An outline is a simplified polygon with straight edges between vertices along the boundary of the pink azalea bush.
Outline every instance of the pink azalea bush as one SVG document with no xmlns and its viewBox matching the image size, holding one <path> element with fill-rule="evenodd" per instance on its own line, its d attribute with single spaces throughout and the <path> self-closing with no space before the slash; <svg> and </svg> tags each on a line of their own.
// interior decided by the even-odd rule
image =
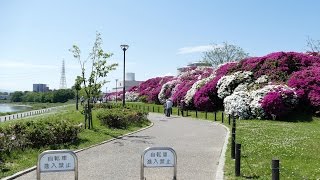
<svg viewBox="0 0 320 180">
<path fill-rule="evenodd" d="M 213 72 L 213 69 L 210 67 L 188 67 L 190 68 L 185 68 L 178 76 L 177 78 L 178 82 L 174 89 L 172 90 L 172 94 L 171 98 L 176 105 L 180 103 L 181 100 L 185 101 L 185 97 L 188 91 L 193 85 L 193 84 L 199 80 L 209 77 Z M 190 106 L 191 104 L 189 103 L 188 105 Z"/>
<path fill-rule="evenodd" d="M 298 97 L 296 93 L 293 89 L 287 88 L 278 88 L 270 92 L 264 97 L 260 103 L 265 113 L 270 117 L 282 117 L 289 114 L 291 112 L 295 109 L 298 103 Z"/>
<path fill-rule="evenodd" d="M 263 75 L 267 75 L 273 81 L 282 82 L 286 82 L 292 73 L 298 71 L 305 69 L 311 66 L 319 66 L 320 61 L 320 57 L 304 53 L 290 52 L 275 52 L 262 57 L 254 57 L 245 59 L 241 61 L 237 67 L 235 67 L 234 71 L 244 70 L 253 72 L 255 79 Z"/>
<path fill-rule="evenodd" d="M 158 95 L 160 92 L 162 85 L 169 81 L 174 77 L 172 76 L 167 76 L 163 77 L 160 77 L 152 78 L 140 84 L 139 89 L 139 96 L 146 96 L 149 103 L 153 103 L 160 104 L 160 102 L 158 98 Z"/>
<path fill-rule="evenodd" d="M 293 73 L 289 80 L 288 79 L 288 84 L 289 86 L 294 88 L 297 90 L 298 94 L 307 105 L 309 105 L 314 109 L 319 110 L 320 108 L 320 66 L 315 66 L 304 70 Z"/>
<path fill-rule="evenodd" d="M 229 70 L 234 68 L 237 64 L 238 63 L 232 62 L 231 63 L 227 63 L 222 65 L 218 67 L 216 71 L 215 70 L 216 75 L 213 79 L 203 86 L 195 93 L 194 98 L 194 104 L 197 109 L 202 110 L 206 110 L 211 111 L 218 108 L 221 108 L 222 104 L 222 100 L 217 97 L 217 88 L 216 86 L 220 78 L 227 74 Z"/>
</svg>

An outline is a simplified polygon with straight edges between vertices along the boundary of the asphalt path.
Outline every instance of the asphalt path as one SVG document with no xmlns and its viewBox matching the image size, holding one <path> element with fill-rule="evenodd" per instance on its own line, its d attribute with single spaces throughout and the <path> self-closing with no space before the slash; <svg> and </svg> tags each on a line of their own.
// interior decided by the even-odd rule
<svg viewBox="0 0 320 180">
<path fill-rule="evenodd" d="M 79 180 L 139 180 L 141 167 L 141 155 L 146 148 L 151 147 L 171 147 L 177 152 L 177 180 L 211 180 L 216 179 L 217 171 L 219 163 L 223 165 L 224 162 L 219 161 L 222 151 L 228 133 L 225 127 L 217 123 L 201 120 L 196 120 L 191 118 L 176 116 L 166 117 L 162 114 L 150 113 L 148 117 L 154 124 L 153 126 L 144 130 L 85 150 L 77 153 L 79 168 Z M 161 168 L 145 168 L 145 176 L 147 180 L 156 179 L 163 180 L 168 179 L 172 179 L 173 175 L 173 168 L 169 167 L 163 167 Z M 65 180 L 74 178 L 73 172 L 61 172 L 59 173 L 41 173 L 41 179 L 61 179 Z M 36 180 L 36 171 L 34 170 L 15 179 L 24 180 Z"/>
</svg>

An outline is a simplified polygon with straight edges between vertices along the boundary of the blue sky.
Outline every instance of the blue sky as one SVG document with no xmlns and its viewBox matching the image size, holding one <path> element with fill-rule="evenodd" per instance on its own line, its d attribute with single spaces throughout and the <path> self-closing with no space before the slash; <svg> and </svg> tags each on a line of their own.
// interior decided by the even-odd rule
<svg viewBox="0 0 320 180">
<path fill-rule="evenodd" d="M 0 89 L 13 90 L 32 90 L 32 83 L 45 83 L 52 89 L 59 89 L 62 59 L 66 61 L 66 78 L 68 87 L 73 86 L 75 77 L 80 74 L 80 66 L 68 50 L 75 44 L 79 46 L 82 51 L 82 56 L 86 57 L 94 41 L 96 30 L 102 34 L 104 50 L 114 54 L 110 59 L 109 63 L 119 63 L 118 69 L 110 73 L 107 78 L 110 82 L 103 87 L 103 91 L 110 89 L 115 86 L 115 79 L 123 79 L 123 52 L 119 46 L 126 43 L 130 46 L 126 53 L 126 72 L 134 72 L 137 80 L 146 80 L 153 77 L 168 75 L 176 75 L 176 69 L 201 59 L 203 51 L 207 50 L 209 45 L 213 43 L 219 44 L 225 41 L 241 47 L 252 56 L 262 56 L 275 51 L 294 51 L 303 52 L 307 50 L 306 41 L 308 37 L 320 41 L 320 24 L 318 23 L 320 15 L 320 1 L 305 0 L 301 1 L 282 1 L 270 0 L 266 1 L 250 0 L 219 0 L 152 0 L 123 0 L 119 1 L 115 0 L 102 1 L 92 0 L 83 1 L 69 0 L 42 1 L 38 0 L 19 1 L 15 0 L 2 0 L 0 4 Z"/>
</svg>

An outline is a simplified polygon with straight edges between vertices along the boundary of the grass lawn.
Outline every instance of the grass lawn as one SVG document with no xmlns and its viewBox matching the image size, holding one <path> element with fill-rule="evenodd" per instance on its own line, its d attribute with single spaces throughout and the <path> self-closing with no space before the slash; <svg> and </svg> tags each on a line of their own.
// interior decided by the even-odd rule
<svg viewBox="0 0 320 180">
<path fill-rule="evenodd" d="M 225 179 L 271 179 L 271 162 L 274 157 L 280 160 L 280 179 L 288 179 L 292 180 L 299 179 L 320 179 L 320 118 L 313 117 L 313 119 L 301 116 L 302 117 L 295 117 L 292 122 L 265 120 L 243 120 L 237 121 L 236 136 L 236 142 L 242 144 L 241 169 L 241 176 L 236 178 L 234 168 L 235 162 L 231 158 L 231 140 L 230 138 L 226 154 L 225 175 Z M 146 104 L 145 106 L 152 110 L 152 106 L 157 110 L 158 106 L 161 112 L 163 111 L 162 106 Z M 231 137 L 231 127 L 228 123 L 228 119 L 225 115 L 223 124 L 229 128 Z M 214 121 L 214 114 L 211 112 L 206 114 L 208 120 Z M 197 112 L 198 119 L 205 119 L 205 112 Z M 217 112 L 217 122 L 222 123 L 222 119 L 221 112 Z M 188 114 L 192 117 L 196 117 L 196 111 L 189 111 Z M 144 105 L 140 103 L 132 104 L 133 106 L 137 105 L 138 108 L 142 109 Z M 177 108 L 173 108 L 173 114 L 177 115 Z M 306 118 L 308 120 L 303 122 Z"/>
<path fill-rule="evenodd" d="M 309 122 L 287 122 L 273 121 L 251 120 L 242 120 L 237 124 L 236 137 L 236 142 L 242 144 L 241 176 L 236 178 L 234 175 L 234 160 L 231 160 L 230 143 L 229 144 L 226 159 L 225 174 L 228 179 L 245 179 L 249 178 L 260 179 L 271 179 L 271 162 L 272 158 L 278 158 L 280 161 L 280 179 L 320 179 L 320 118 L 313 118 L 313 121 Z"/>
<path fill-rule="evenodd" d="M 0 175 L 0 178 L 8 176 L 13 174 L 17 172 L 36 165 L 38 155 L 45 150 L 51 149 L 66 149 L 75 150 L 90 146 L 110 139 L 142 128 L 150 124 L 150 123 L 143 124 L 141 127 L 130 127 L 126 130 L 118 129 L 110 129 L 105 127 L 101 125 L 98 119 L 97 120 L 93 113 L 93 124 L 94 128 L 89 130 L 90 129 L 85 129 L 79 133 L 79 141 L 75 142 L 71 144 L 63 144 L 63 145 L 47 147 L 39 149 L 27 149 L 23 151 L 16 151 L 6 158 L 6 164 L 3 170 Z M 58 112 L 53 115 L 49 114 L 36 117 L 33 117 L 33 119 L 42 120 L 40 119 L 44 118 L 71 119 L 83 124 L 83 115 L 78 111 L 76 111 L 74 106 L 67 106 L 63 112 Z M 24 119 L 18 119 L 20 120 L 9 121 L 0 124 L 2 126 L 6 126 L 13 122 L 26 120 Z"/>
</svg>

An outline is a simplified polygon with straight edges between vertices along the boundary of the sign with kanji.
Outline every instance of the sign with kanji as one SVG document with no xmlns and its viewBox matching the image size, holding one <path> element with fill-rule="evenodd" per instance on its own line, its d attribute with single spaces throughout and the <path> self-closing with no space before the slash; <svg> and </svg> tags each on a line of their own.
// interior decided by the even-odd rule
<svg viewBox="0 0 320 180">
<path fill-rule="evenodd" d="M 172 167 L 174 168 L 173 175 L 173 180 L 176 180 L 177 174 L 177 157 L 176 153 L 172 148 L 168 147 L 150 147 L 146 149 L 145 149 L 141 157 L 141 166 L 140 179 L 143 180 L 145 179 L 144 174 L 144 168 L 150 167 L 154 168 L 159 167 Z"/>
<path fill-rule="evenodd" d="M 45 151 L 39 155 L 38 159 L 37 174 L 38 179 L 40 179 L 40 173 L 43 172 L 51 172 L 70 171 L 75 171 L 75 176 L 77 180 L 78 172 L 78 163 L 76 154 L 72 151 L 66 150 L 47 150 L 49 151 Z"/>
<path fill-rule="evenodd" d="M 151 149 L 144 153 L 144 162 L 143 162 L 145 167 L 173 167 L 175 164 L 175 157 L 174 152 L 170 151 L 172 150 L 158 149 Z"/>
</svg>

